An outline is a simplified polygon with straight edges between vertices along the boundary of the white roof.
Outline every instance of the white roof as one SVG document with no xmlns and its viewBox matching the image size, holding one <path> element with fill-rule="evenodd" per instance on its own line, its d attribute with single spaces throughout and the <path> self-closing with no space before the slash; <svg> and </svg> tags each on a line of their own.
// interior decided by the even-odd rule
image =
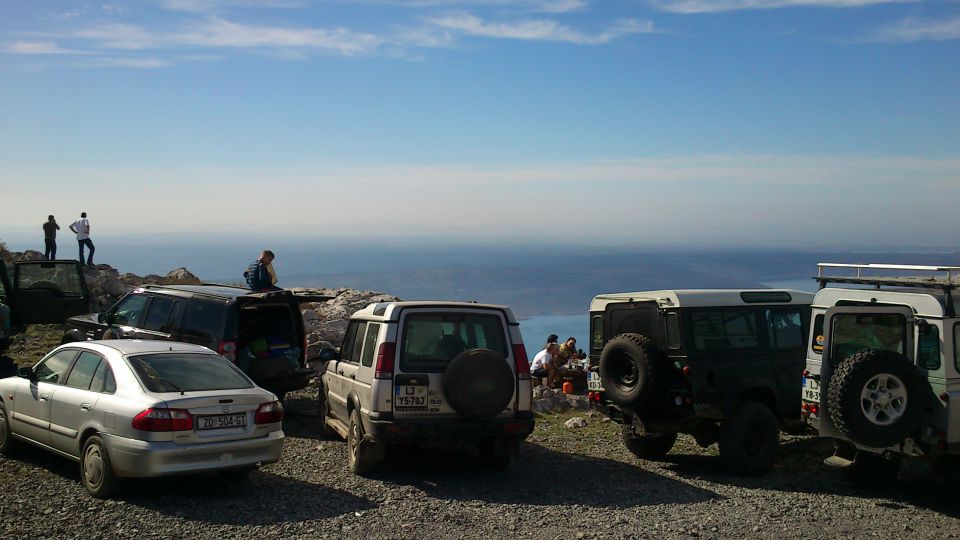
<svg viewBox="0 0 960 540">
<path fill-rule="evenodd" d="M 455 310 L 460 309 L 477 309 L 500 310 L 506 312 L 508 321 L 512 323 L 516 322 L 515 316 L 510 308 L 504 305 L 486 304 L 471 302 L 441 301 L 400 301 L 392 302 L 372 303 L 354 313 L 353 317 L 368 319 L 387 320 L 394 318 L 394 314 L 405 308 L 434 308 Z"/>
<path fill-rule="evenodd" d="M 591 302 L 589 311 L 603 311 L 608 304 L 635 301 L 656 301 L 662 307 L 703 307 L 772 304 L 811 304 L 815 294 L 797 290 L 785 289 L 764 289 L 692 289 L 670 290 L 644 291 L 620 293 L 610 293 L 597 295 Z M 789 302 L 745 302 L 741 296 L 743 292 L 752 293 L 788 293 L 791 298 Z"/>
<path fill-rule="evenodd" d="M 121 339 L 119 340 L 107 340 L 76 342 L 67 344 L 65 346 L 86 348 L 104 353 L 113 350 L 125 355 L 165 352 L 211 353 L 211 349 L 199 345 L 159 340 L 135 340 Z"/>
<path fill-rule="evenodd" d="M 827 287 L 817 292 L 813 303 L 814 307 L 826 309 L 831 307 L 842 301 L 875 302 L 886 304 L 897 304 L 911 307 L 917 315 L 931 317 L 945 317 L 945 312 L 941 294 L 918 289 L 914 290 L 886 290 Z M 960 297 L 954 300 L 955 310 L 960 311 Z"/>
</svg>

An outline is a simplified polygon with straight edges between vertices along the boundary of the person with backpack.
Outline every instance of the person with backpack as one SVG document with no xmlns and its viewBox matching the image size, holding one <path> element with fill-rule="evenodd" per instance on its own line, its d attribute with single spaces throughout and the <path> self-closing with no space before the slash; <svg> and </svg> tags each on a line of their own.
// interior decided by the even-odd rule
<svg viewBox="0 0 960 540">
<path fill-rule="evenodd" d="M 252 290 L 256 292 L 260 292 L 282 290 L 274 285 L 269 268 L 274 258 L 273 252 L 269 250 L 264 250 L 258 259 L 252 262 L 244 273 L 247 285 Z"/>
</svg>

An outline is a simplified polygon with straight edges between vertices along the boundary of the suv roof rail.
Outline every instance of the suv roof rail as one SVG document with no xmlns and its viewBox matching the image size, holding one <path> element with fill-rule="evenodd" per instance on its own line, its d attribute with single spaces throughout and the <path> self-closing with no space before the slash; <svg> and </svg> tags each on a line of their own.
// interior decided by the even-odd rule
<svg viewBox="0 0 960 540">
<path fill-rule="evenodd" d="M 903 265 L 899 264 L 860 264 L 838 263 L 818 263 L 818 274 L 814 279 L 818 281 L 822 290 L 829 283 L 835 283 L 869 285 L 879 289 L 883 286 L 924 288 L 942 290 L 946 296 L 945 301 L 948 311 L 952 312 L 952 291 L 960 288 L 960 266 Z M 827 275 L 825 270 L 856 270 L 856 275 Z M 893 271 L 896 275 L 864 275 L 864 271 L 879 271 L 881 270 Z M 925 272 L 933 275 L 916 275 L 917 272 Z M 902 275 L 907 272 L 911 275 Z"/>
</svg>

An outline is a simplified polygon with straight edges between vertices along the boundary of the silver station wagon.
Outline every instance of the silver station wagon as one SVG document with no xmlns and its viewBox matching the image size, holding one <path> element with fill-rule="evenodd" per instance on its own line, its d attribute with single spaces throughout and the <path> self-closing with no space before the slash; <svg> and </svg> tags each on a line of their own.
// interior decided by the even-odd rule
<svg viewBox="0 0 960 540">
<path fill-rule="evenodd" d="M 82 484 L 93 497 L 107 497 L 117 492 L 123 477 L 152 477 L 212 471 L 248 472 L 259 465 L 279 461 L 285 436 L 282 430 L 283 409 L 276 396 L 256 386 L 246 375 L 223 357 L 202 346 L 158 341 L 113 340 L 73 343 L 57 347 L 32 368 L 21 368 L 18 376 L 0 379 L 0 453 L 11 454 L 22 440 L 80 463 Z"/>
</svg>

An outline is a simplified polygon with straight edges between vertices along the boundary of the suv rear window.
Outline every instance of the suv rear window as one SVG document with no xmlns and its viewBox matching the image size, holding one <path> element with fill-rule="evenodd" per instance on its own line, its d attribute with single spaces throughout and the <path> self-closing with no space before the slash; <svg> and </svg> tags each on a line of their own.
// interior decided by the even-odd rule
<svg viewBox="0 0 960 540">
<path fill-rule="evenodd" d="M 400 367 L 405 372 L 442 372 L 453 357 L 465 350 L 479 348 L 490 349 L 506 358 L 508 354 L 508 346 L 501 316 L 489 314 L 436 314 L 409 314 L 404 320 L 400 357 Z"/>
<path fill-rule="evenodd" d="M 899 314 L 863 314 L 841 313 L 833 317 L 831 336 L 831 365 L 845 359 L 859 351 L 868 348 L 886 350 L 902 354 L 906 354 L 906 322 L 903 316 Z"/>
<path fill-rule="evenodd" d="M 173 353 L 154 354 L 130 356 L 128 360 L 136 376 L 148 391 L 157 392 L 204 391 L 252 388 L 252 384 L 242 372 L 221 356 L 213 354 Z"/>
</svg>

